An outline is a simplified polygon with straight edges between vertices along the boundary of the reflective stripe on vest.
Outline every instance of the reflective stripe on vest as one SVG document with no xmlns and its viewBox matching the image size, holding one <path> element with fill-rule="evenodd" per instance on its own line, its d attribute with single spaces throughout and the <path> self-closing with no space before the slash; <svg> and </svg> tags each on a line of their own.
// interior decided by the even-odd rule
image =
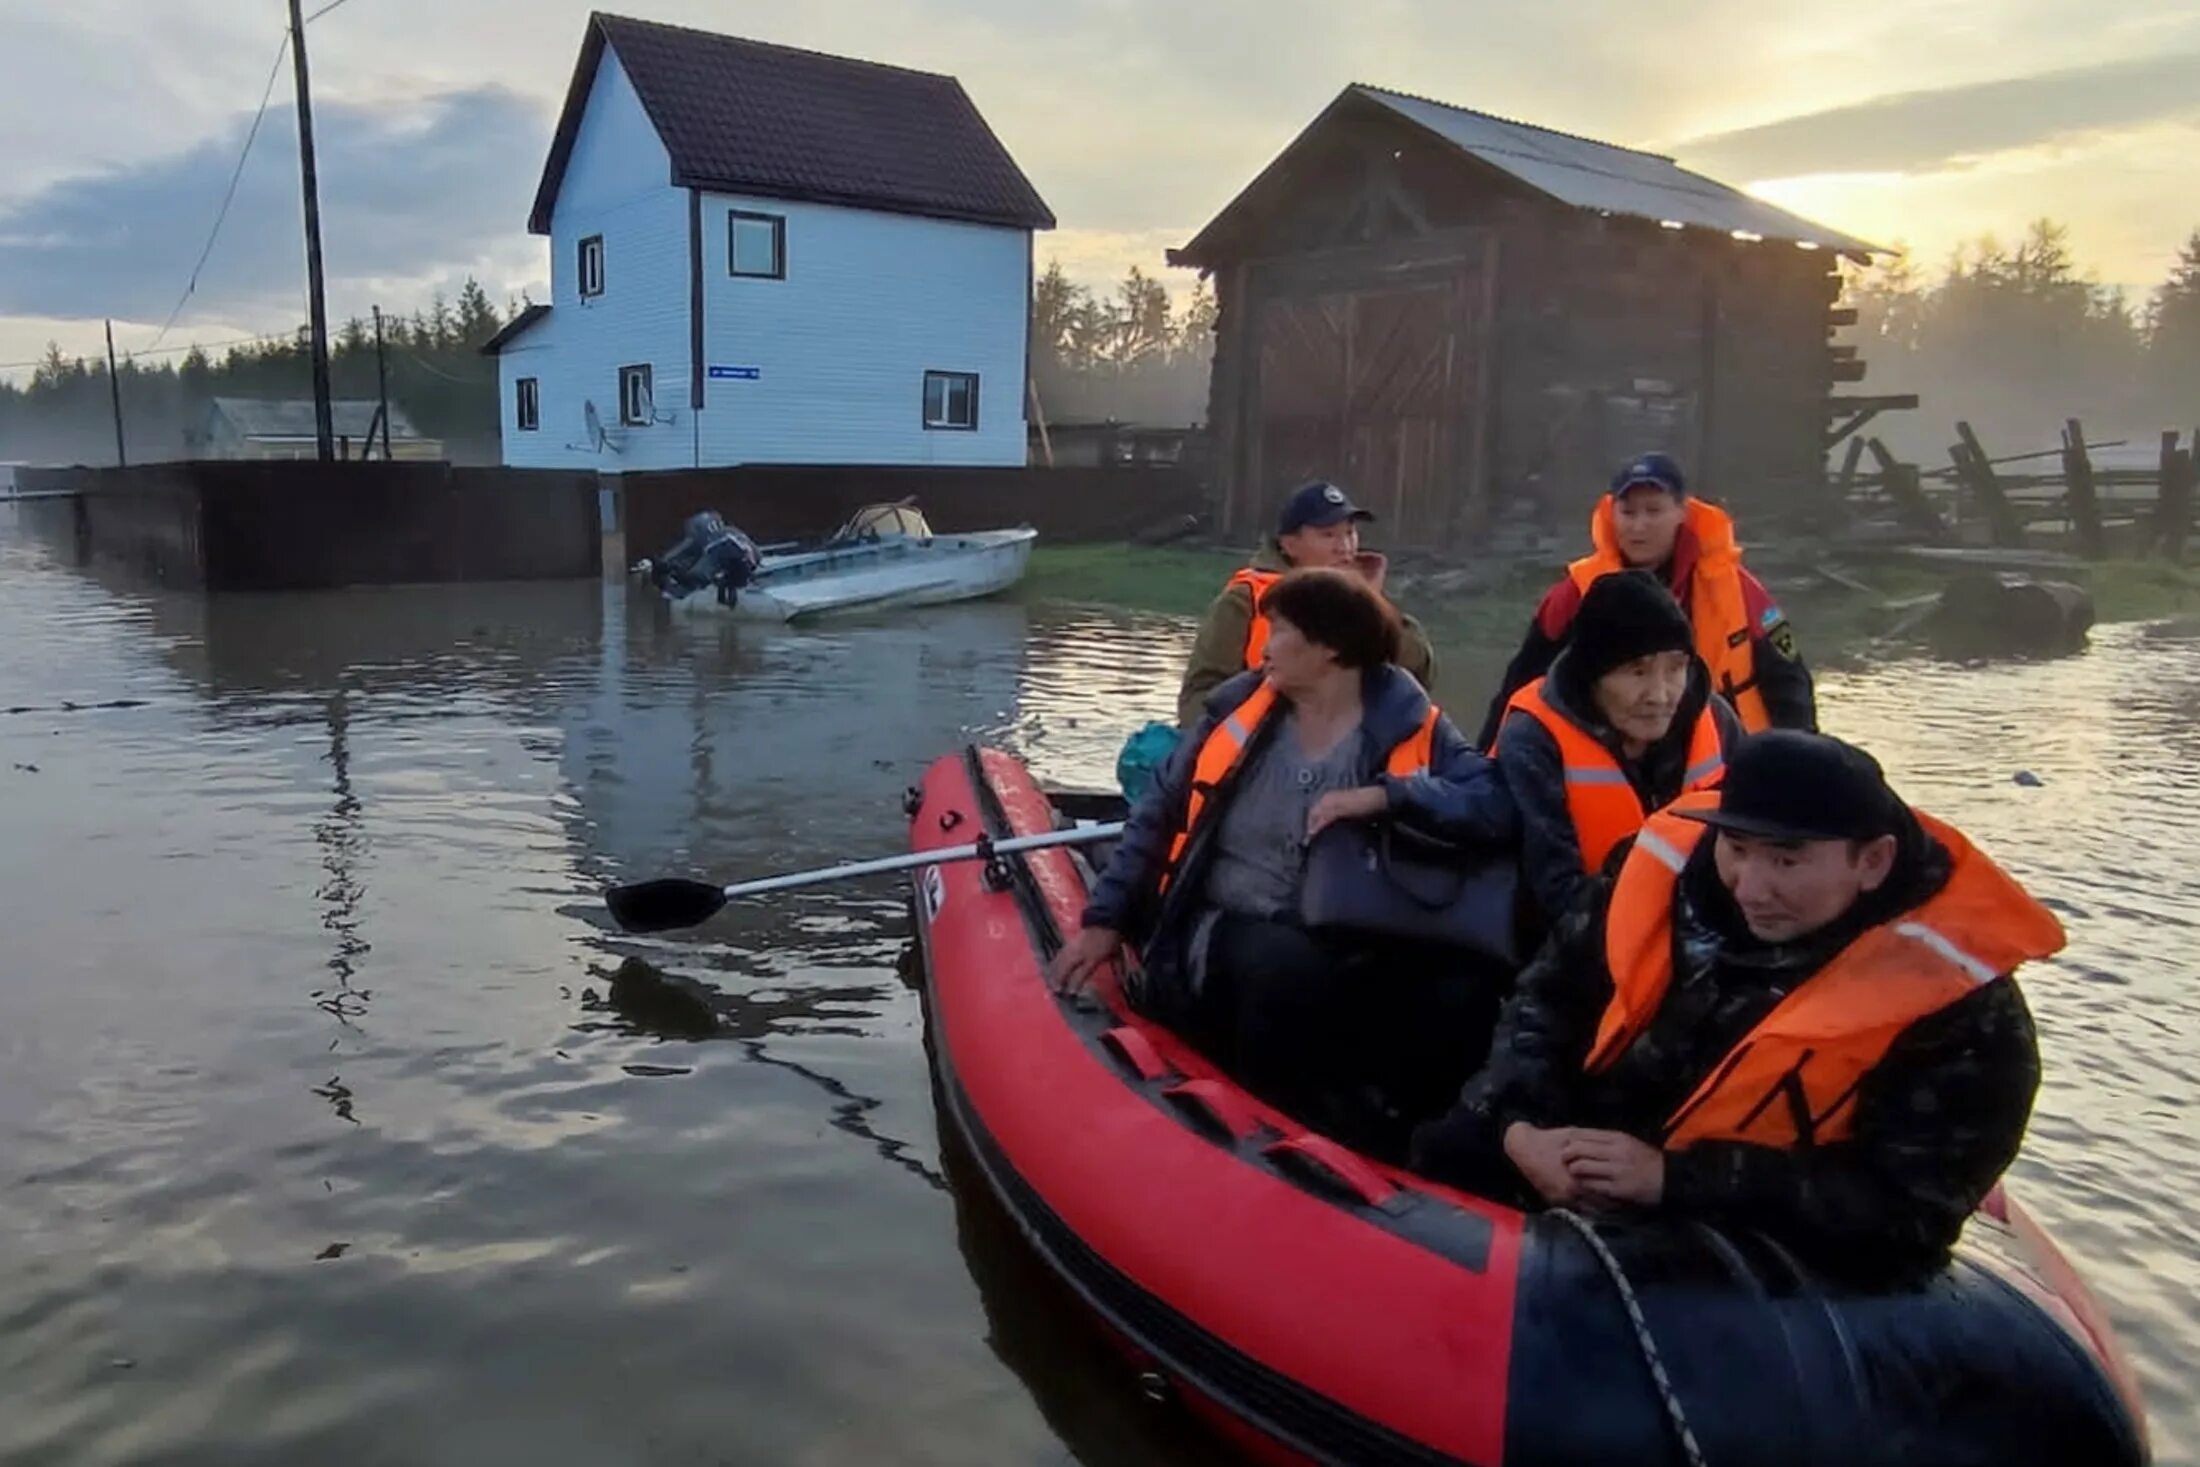
<svg viewBox="0 0 2200 1467">
<path fill-rule="evenodd" d="M 1257 670 L 1262 666 L 1263 656 L 1271 631 L 1270 620 L 1260 606 L 1269 588 L 1281 579 L 1281 573 L 1248 567 L 1237 571 L 1226 584 L 1225 591 L 1242 585 L 1250 591 L 1252 609 L 1245 652 L 1245 670 Z"/>
<path fill-rule="evenodd" d="M 1508 710 L 1526 713 L 1542 725 L 1556 742 L 1563 765 L 1567 808 L 1586 871 L 1599 873 L 1614 848 L 1641 829 L 1648 812 L 1627 775 L 1611 751 L 1544 698 L 1545 679 L 1538 679 L 1523 687 L 1508 703 Z M 1712 787 L 1723 777 L 1725 766 L 1716 719 L 1707 705 L 1699 714 L 1691 733 L 1681 794 Z"/>
<path fill-rule="evenodd" d="M 1183 824 L 1172 838 L 1161 878 L 1161 889 L 1166 891 L 1189 848 L 1193 835 L 1209 814 L 1213 796 L 1238 769 L 1255 734 L 1273 714 L 1280 700 L 1273 687 L 1264 677 L 1248 698 L 1211 732 L 1197 754 Z M 1401 778 L 1428 771 L 1433 756 L 1433 736 L 1441 711 L 1432 703 L 1417 728 L 1389 752 L 1384 773 Z"/>
<path fill-rule="evenodd" d="M 1952 857 L 1951 875 L 1940 891 L 1897 921 L 1867 930 L 1781 1001 L 1729 1053 L 1665 1122 L 1664 1146 L 1677 1151 L 1701 1141 L 1735 1141 L 1785 1148 L 1842 1141 L 1852 1134 L 1856 1094 L 1865 1077 L 1910 1025 L 2064 945 L 2058 920 L 1952 828 L 1920 814 L 1924 828 Z M 1607 911 L 1605 956 L 1615 987 L 1585 1067 L 1593 1073 L 1609 1069 L 1650 1024 L 1672 981 L 1674 897 L 1683 867 L 1709 828 L 1678 812 L 1717 803 L 1715 794 L 1684 800 L 1649 821 L 1622 871 Z"/>
<path fill-rule="evenodd" d="M 1757 687 L 1755 641 L 1741 579 L 1741 554 L 1730 515 L 1700 498 L 1686 500 L 1683 532 L 1694 536 L 1698 551 L 1684 602 L 1695 633 L 1697 651 L 1711 671 L 1715 688 L 1734 706 L 1746 732 L 1759 732 L 1771 726 L 1770 714 Z M 1618 544 L 1614 501 L 1606 495 L 1591 516 L 1592 553 L 1570 564 L 1569 576 L 1582 592 L 1600 576 L 1628 568 Z"/>
</svg>

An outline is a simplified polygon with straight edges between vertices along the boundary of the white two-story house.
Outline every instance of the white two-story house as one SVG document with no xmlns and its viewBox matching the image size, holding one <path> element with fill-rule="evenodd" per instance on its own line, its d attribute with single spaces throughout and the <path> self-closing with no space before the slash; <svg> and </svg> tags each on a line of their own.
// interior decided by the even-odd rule
<svg viewBox="0 0 2200 1467">
<path fill-rule="evenodd" d="M 587 467 L 609 472 L 754 463 L 1014 465 L 1024 464 L 1033 231 L 1053 227 L 1053 216 L 955 79 L 599 13 L 592 16 L 529 223 L 551 243 L 552 302 L 523 311 L 486 349 L 499 359 L 504 463 L 522 467 Z"/>
</svg>

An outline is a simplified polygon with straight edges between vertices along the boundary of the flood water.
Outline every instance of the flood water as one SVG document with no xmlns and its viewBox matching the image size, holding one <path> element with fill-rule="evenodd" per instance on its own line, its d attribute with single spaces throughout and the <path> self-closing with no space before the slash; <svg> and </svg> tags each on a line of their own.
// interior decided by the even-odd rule
<svg viewBox="0 0 2200 1467">
<path fill-rule="evenodd" d="M 700 932 L 639 941 L 608 931 L 596 895 L 606 883 L 674 872 L 736 878 L 900 849 L 899 795 L 931 757 L 973 739 L 1015 748 L 1049 781 L 1105 784 L 1126 731 L 1170 709 L 1189 624 L 1051 604 L 989 604 L 815 631 L 679 626 L 616 583 L 210 598 L 153 591 L 59 560 L 0 514 L 0 1463 L 1192 1463 L 1206 1444 L 1146 1407 L 940 1145 L 915 996 L 897 969 L 908 927 L 896 885 L 818 889 L 736 909 Z M 2160 1461 L 2200 1462 L 2200 1265 L 2192 1245 L 2200 1079 L 2200 641 L 2118 626 L 2072 661 L 1977 670 L 1927 663 L 1823 680 L 1828 728 L 1873 746 L 1909 795 L 1979 839 L 2066 918 L 2070 951 L 2026 974 L 2048 1073 L 2014 1185 L 2103 1295 L 2143 1373 Z M 723 989 L 735 1018 L 726 1038 L 693 1043 L 646 1034 L 587 999 L 629 955 Z M 1451 700 L 1470 713 L 1506 649 L 1447 649 Z"/>
</svg>

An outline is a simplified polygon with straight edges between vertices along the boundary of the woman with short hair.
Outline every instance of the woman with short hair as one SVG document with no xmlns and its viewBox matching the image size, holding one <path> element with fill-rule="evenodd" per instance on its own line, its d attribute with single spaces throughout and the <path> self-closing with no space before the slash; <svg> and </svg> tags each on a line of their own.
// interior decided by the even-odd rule
<svg viewBox="0 0 2200 1467">
<path fill-rule="evenodd" d="M 1271 628 L 1261 668 L 1229 680 L 1208 698 L 1205 715 L 1131 813 L 1123 839 L 1095 887 L 1080 930 L 1055 961 L 1055 980 L 1073 986 L 1132 942 L 1145 960 L 1144 1006 L 1197 1042 L 1252 1091 L 1302 1120 L 1358 1140 L 1352 1095 L 1375 1082 L 1409 1110 L 1441 1109 L 1482 1056 L 1497 987 L 1453 980 L 1467 961 L 1451 948 L 1314 933 L 1299 920 L 1307 848 L 1334 821 L 1390 821 L 1459 847 L 1507 844 L 1517 828 L 1511 803 L 1491 763 L 1468 743 L 1411 676 L 1397 668 L 1398 614 L 1359 577 L 1332 569 L 1303 569 L 1284 575 L 1262 600 Z"/>
</svg>

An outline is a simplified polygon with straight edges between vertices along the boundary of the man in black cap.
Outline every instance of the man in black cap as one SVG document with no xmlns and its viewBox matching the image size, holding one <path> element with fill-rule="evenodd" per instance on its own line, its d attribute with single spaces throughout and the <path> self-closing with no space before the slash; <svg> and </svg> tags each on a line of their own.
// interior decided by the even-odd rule
<svg viewBox="0 0 2200 1467">
<path fill-rule="evenodd" d="M 1745 739 L 1732 754 L 1721 792 L 1690 796 L 1645 824 L 1609 893 L 1594 889 L 1528 969 L 1500 1021 L 1490 1069 L 1470 1083 L 1457 1109 L 1416 1134 L 1415 1167 L 1440 1181 L 1572 1207 L 1656 1209 L 1769 1234 L 1824 1267 L 1903 1273 L 1937 1264 L 2019 1148 L 2038 1081 L 2037 1038 L 2012 970 L 2062 947 L 2058 921 L 1953 828 L 1904 806 L 1867 753 L 1827 736 L 1778 730 Z"/>
<path fill-rule="evenodd" d="M 1507 703 L 1518 689 L 1546 672 L 1566 640 L 1585 593 L 1597 579 L 1629 568 L 1651 572 L 1664 582 L 1687 613 L 1716 690 L 1732 704 L 1749 733 L 1772 727 L 1811 729 L 1816 727 L 1814 686 L 1787 619 L 1762 583 L 1744 566 L 1732 519 L 1722 508 L 1691 494 L 1680 466 L 1670 455 L 1643 453 L 1620 468 L 1591 516 L 1591 553 L 1575 561 L 1545 595 L 1491 705 L 1479 740 L 1486 749 L 1497 735 Z"/>
<path fill-rule="evenodd" d="M 1207 696 L 1228 679 L 1260 666 L 1268 635 L 1267 619 L 1259 612 L 1259 599 L 1287 570 L 1304 567 L 1334 567 L 1356 570 L 1381 592 L 1386 564 L 1383 555 L 1360 550 L 1359 525 L 1375 517 L 1353 503 L 1341 487 L 1325 481 L 1313 481 L 1298 488 L 1283 504 L 1274 534 L 1261 542 L 1250 564 L 1233 575 L 1204 615 L 1179 692 L 1178 727 L 1188 731 L 1200 722 Z M 1398 665 L 1431 691 L 1435 680 L 1435 654 L 1425 631 L 1417 621 L 1401 612 L 1402 634 Z"/>
</svg>

